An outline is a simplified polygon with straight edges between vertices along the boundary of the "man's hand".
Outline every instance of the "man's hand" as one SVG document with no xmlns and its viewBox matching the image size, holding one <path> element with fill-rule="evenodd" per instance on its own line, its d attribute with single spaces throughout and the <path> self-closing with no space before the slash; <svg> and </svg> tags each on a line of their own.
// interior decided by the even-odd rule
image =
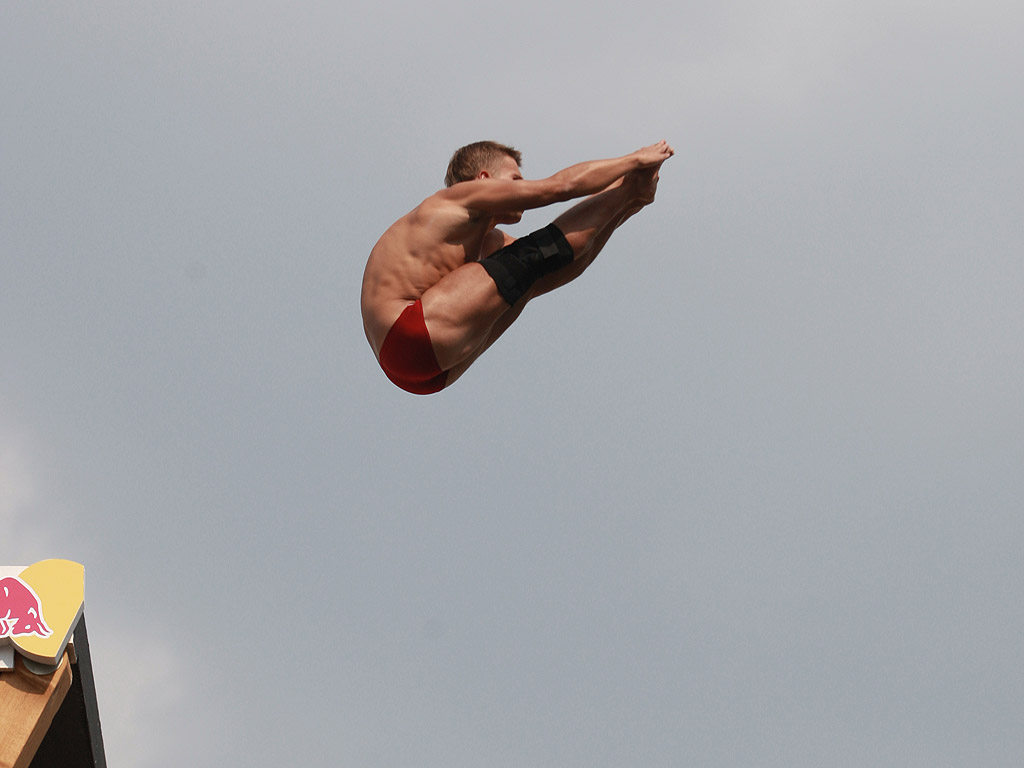
<svg viewBox="0 0 1024 768">
<path fill-rule="evenodd" d="M 655 144 L 642 148 L 632 154 L 640 161 L 640 167 L 645 168 L 659 165 L 673 155 L 674 151 L 664 139 Z"/>
</svg>

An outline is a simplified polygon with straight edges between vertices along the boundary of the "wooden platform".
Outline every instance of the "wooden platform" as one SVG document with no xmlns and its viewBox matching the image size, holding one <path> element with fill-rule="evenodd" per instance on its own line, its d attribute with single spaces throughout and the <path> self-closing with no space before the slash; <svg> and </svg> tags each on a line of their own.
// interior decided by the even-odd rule
<svg viewBox="0 0 1024 768">
<path fill-rule="evenodd" d="M 47 733 L 71 686 L 72 674 L 69 656 L 66 652 L 56 670 L 48 674 L 38 675 L 28 669 L 24 660 L 20 656 L 15 659 L 14 670 L 0 675 L 0 768 L 29 768 L 38 749 Z"/>
<path fill-rule="evenodd" d="M 73 641 L 56 667 L 42 667 L 15 654 L 13 668 L 0 672 L 0 768 L 106 768 L 85 620 L 82 616 L 75 629 Z"/>
</svg>

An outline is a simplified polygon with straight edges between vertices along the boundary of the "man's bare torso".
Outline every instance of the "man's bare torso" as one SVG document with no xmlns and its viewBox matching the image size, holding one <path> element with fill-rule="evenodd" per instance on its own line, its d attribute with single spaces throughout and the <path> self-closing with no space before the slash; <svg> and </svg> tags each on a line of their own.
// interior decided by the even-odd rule
<svg viewBox="0 0 1024 768">
<path fill-rule="evenodd" d="M 365 333 L 374 353 L 378 354 L 388 332 L 406 306 L 420 298 L 426 290 L 439 282 L 445 275 L 466 263 L 475 261 L 494 252 L 513 239 L 494 227 L 494 218 L 471 211 L 463 206 L 444 199 L 440 192 L 427 199 L 392 225 L 382 236 L 372 250 L 364 272 L 361 295 L 361 307 Z"/>
</svg>

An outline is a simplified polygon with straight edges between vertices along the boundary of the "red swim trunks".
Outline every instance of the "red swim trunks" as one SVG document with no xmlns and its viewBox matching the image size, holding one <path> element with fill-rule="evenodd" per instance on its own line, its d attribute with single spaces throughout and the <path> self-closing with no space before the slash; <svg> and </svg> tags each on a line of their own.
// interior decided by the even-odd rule
<svg viewBox="0 0 1024 768">
<path fill-rule="evenodd" d="M 437 392 L 444 388 L 448 376 L 439 367 L 425 323 L 421 301 L 417 300 L 407 306 L 389 331 L 380 350 L 379 361 L 381 367 L 390 380 L 402 389 L 414 394 L 429 394 Z"/>
</svg>

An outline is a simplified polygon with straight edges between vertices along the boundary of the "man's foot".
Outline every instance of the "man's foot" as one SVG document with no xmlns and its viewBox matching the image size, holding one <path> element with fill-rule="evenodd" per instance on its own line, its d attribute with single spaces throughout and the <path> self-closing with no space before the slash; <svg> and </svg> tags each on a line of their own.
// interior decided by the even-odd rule
<svg viewBox="0 0 1024 768">
<path fill-rule="evenodd" d="M 631 185 L 634 200 L 641 206 L 646 206 L 654 201 L 658 184 L 660 165 L 635 170 L 628 173 L 624 182 Z"/>
</svg>

